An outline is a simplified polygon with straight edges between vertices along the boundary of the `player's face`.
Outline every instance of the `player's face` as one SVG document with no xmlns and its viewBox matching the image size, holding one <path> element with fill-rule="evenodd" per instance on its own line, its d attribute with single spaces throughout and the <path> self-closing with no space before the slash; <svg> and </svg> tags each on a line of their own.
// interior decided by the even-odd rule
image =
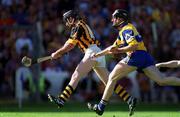
<svg viewBox="0 0 180 117">
<path fill-rule="evenodd" d="M 111 20 L 113 24 L 112 25 L 113 27 L 117 27 L 125 21 L 121 18 L 113 17 L 112 18 Z"/>
<path fill-rule="evenodd" d="M 75 25 L 75 21 L 74 18 L 70 17 L 71 18 L 68 18 L 65 25 L 70 28 L 74 26 Z"/>
</svg>

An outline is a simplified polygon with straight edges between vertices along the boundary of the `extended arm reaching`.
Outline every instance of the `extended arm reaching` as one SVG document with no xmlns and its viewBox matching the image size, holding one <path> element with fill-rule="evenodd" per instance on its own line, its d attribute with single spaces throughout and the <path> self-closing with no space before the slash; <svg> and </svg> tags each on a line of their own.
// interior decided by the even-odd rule
<svg viewBox="0 0 180 117">
<path fill-rule="evenodd" d="M 70 43 L 65 43 L 64 46 L 59 49 L 55 52 L 51 54 L 52 59 L 57 59 L 57 58 L 62 56 L 64 54 L 68 52 L 76 46 Z"/>
<path fill-rule="evenodd" d="M 100 52 L 97 53 L 92 56 L 94 57 L 98 57 L 103 56 L 108 54 L 112 54 L 113 53 L 109 51 L 113 48 L 116 48 L 114 46 L 110 46 Z"/>
</svg>

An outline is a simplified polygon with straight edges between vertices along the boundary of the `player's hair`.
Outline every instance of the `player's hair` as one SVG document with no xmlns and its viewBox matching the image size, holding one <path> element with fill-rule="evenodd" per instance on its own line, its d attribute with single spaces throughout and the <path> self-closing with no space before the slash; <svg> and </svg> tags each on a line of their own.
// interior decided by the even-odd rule
<svg viewBox="0 0 180 117">
<path fill-rule="evenodd" d="M 73 10 L 70 10 L 66 12 L 63 14 L 63 21 L 66 22 L 68 18 L 72 17 L 73 18 L 76 20 L 80 20 L 81 18 L 77 11 Z"/>
</svg>

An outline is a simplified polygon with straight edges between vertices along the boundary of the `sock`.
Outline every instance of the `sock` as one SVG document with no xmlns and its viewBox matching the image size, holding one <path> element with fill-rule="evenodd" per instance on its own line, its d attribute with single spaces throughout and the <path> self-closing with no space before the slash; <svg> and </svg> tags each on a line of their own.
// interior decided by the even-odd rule
<svg viewBox="0 0 180 117">
<path fill-rule="evenodd" d="M 58 96 L 61 100 L 62 103 L 64 104 L 70 97 L 74 90 L 73 89 L 69 84 L 67 87 L 66 85 L 66 87 L 63 92 L 63 93 Z"/>
<path fill-rule="evenodd" d="M 107 106 L 107 101 L 103 100 L 102 99 L 98 105 L 98 109 L 102 111 L 104 111 L 106 104 Z"/>
<path fill-rule="evenodd" d="M 129 105 L 129 100 L 131 96 L 129 94 L 121 85 L 116 85 L 114 90 L 117 95 L 123 99 L 123 101 L 127 102 Z"/>
<path fill-rule="evenodd" d="M 131 95 L 127 102 L 129 105 L 131 102 L 131 101 L 133 98 Z"/>
</svg>

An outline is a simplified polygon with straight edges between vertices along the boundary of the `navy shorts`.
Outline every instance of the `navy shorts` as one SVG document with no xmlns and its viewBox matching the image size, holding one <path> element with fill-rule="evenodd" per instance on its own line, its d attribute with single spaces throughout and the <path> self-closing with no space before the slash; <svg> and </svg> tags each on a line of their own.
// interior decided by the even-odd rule
<svg viewBox="0 0 180 117">
<path fill-rule="evenodd" d="M 123 61 L 129 65 L 129 66 L 133 66 L 137 67 L 137 71 L 142 72 L 143 69 L 152 65 L 155 65 L 155 61 L 153 57 L 147 52 L 142 50 L 138 50 L 134 52 L 133 52 L 130 57 L 128 56 L 121 61 Z"/>
</svg>

